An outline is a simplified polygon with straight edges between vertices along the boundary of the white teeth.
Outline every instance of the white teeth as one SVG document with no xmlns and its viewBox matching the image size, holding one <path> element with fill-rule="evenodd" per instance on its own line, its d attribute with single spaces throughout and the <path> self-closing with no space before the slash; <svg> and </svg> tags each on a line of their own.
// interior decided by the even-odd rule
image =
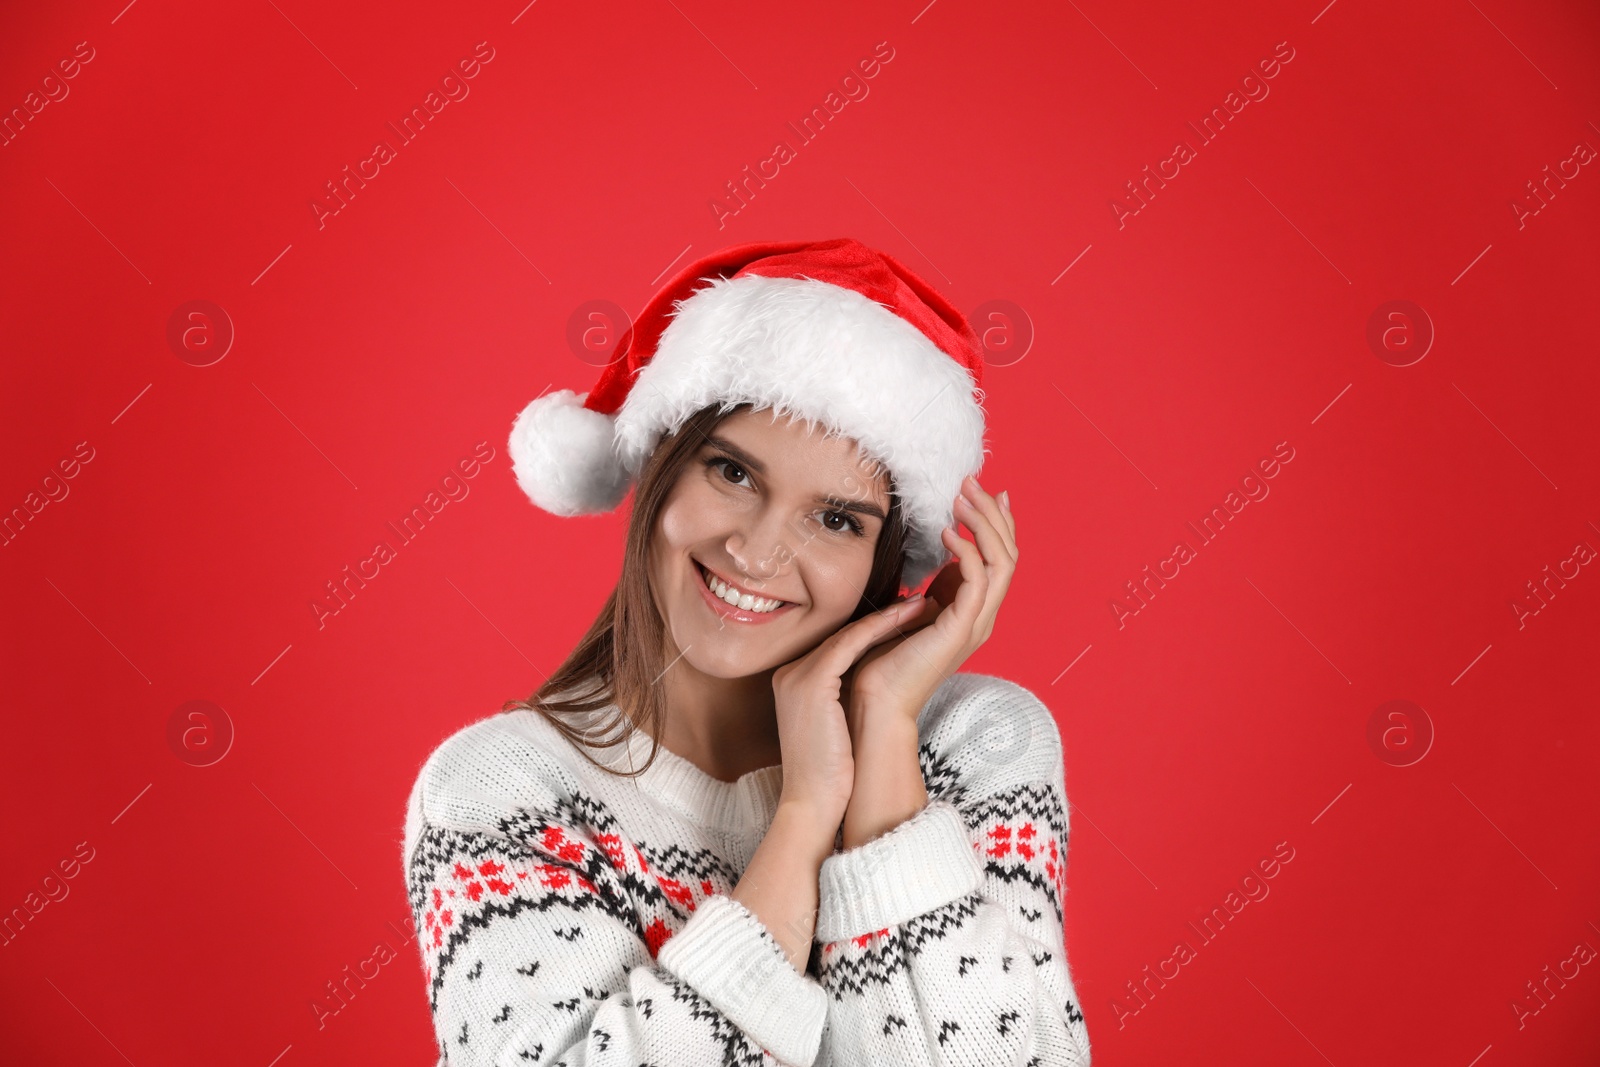
<svg viewBox="0 0 1600 1067">
<path fill-rule="evenodd" d="M 734 590 L 715 576 L 702 569 L 702 573 L 706 580 L 708 586 L 717 597 L 741 610 L 759 613 L 768 613 L 784 603 L 775 599 L 755 597 L 749 594 L 741 594 Z"/>
</svg>

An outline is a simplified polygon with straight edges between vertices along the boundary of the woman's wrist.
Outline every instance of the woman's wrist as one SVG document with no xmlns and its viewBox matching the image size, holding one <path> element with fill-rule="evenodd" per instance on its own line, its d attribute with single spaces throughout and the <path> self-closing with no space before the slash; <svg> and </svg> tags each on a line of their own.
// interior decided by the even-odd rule
<svg viewBox="0 0 1600 1067">
<path fill-rule="evenodd" d="M 826 806 L 802 799 L 780 796 L 772 822 L 767 832 L 770 837 L 775 831 L 787 841 L 798 846 L 808 855 L 815 853 L 824 858 L 831 853 L 845 811 L 844 807 Z"/>
<path fill-rule="evenodd" d="M 812 946 L 819 901 L 819 879 L 822 863 L 832 854 L 838 819 L 829 824 L 827 814 L 821 814 L 801 802 L 792 800 L 780 803 L 767 832 L 731 895 L 764 924 L 796 971 L 804 975 Z"/>
<path fill-rule="evenodd" d="M 870 775 L 859 776 L 849 804 L 842 818 L 843 848 L 848 849 L 858 847 L 890 831 L 922 810 L 929 801 L 918 755 L 919 737 L 915 721 L 887 715 L 875 716 L 865 717 L 854 739 L 856 768 L 871 767 Z"/>
</svg>

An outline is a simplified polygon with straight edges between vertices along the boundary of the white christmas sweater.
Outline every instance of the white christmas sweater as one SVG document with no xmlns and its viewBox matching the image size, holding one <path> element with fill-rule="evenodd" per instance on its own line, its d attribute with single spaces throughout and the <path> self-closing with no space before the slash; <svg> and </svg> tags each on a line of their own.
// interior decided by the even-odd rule
<svg viewBox="0 0 1600 1067">
<path fill-rule="evenodd" d="M 1063 916 L 1068 826 L 1060 734 L 1048 709 L 1027 689 L 997 677 L 959 672 L 947 680 L 918 716 L 919 758 L 930 800 L 924 809 L 883 836 L 823 861 L 815 941 L 806 974 L 797 973 L 766 926 L 730 895 L 770 824 L 781 789 L 781 765 L 754 771 L 729 784 L 664 748 L 641 778 L 621 778 L 597 769 L 536 711 L 502 712 L 463 728 L 441 744 L 424 763 L 409 797 L 404 834 L 404 868 L 441 1064 L 456 1067 L 707 1067 L 714 1064 L 807 1067 L 916 1067 L 920 1065 L 1088 1067 L 1089 1040 L 1066 956 Z M 637 730 L 623 746 L 591 750 L 599 761 L 623 770 L 644 765 L 651 739 Z"/>
</svg>

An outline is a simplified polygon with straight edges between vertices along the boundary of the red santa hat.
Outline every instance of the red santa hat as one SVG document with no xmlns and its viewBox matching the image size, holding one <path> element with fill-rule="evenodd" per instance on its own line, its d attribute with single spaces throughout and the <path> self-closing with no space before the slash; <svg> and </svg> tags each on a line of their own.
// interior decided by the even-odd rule
<svg viewBox="0 0 1600 1067">
<path fill-rule="evenodd" d="M 622 501 L 657 444 L 703 406 L 745 403 L 826 427 L 856 441 L 863 453 L 891 471 L 908 528 L 902 582 L 913 590 L 951 559 L 939 532 L 954 521 L 953 503 L 965 476 L 978 474 L 985 456 L 981 342 L 963 314 L 895 258 L 849 238 L 817 242 L 749 243 L 725 249 L 686 266 L 655 295 L 624 334 L 594 388 L 581 396 L 570 390 L 551 391 L 528 404 L 514 420 L 509 446 L 516 480 L 536 506 L 560 516 L 608 513 Z"/>
</svg>

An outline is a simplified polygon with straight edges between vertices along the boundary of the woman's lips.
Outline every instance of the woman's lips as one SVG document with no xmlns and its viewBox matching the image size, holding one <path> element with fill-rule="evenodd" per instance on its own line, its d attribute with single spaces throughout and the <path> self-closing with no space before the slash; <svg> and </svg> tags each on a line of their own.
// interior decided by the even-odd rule
<svg viewBox="0 0 1600 1067">
<path fill-rule="evenodd" d="M 696 584 L 704 601 L 716 614 L 725 619 L 746 624 L 759 624 L 768 622 L 785 614 L 798 605 L 786 603 L 770 612 L 758 613 L 738 608 L 719 597 L 712 591 L 707 583 L 707 571 L 695 560 L 693 568 L 697 577 Z"/>
</svg>

